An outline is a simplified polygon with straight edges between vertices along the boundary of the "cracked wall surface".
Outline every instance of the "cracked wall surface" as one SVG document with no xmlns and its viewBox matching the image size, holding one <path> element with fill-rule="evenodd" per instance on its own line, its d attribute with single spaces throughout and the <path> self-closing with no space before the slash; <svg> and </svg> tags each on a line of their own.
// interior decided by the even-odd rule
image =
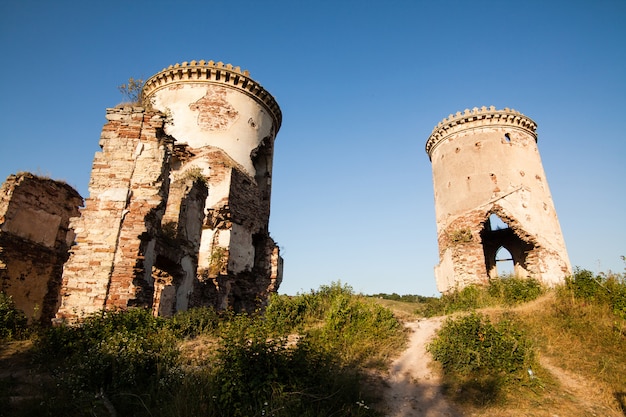
<svg viewBox="0 0 626 417">
<path fill-rule="evenodd" d="M 29 319 L 48 323 L 54 316 L 59 306 L 62 276 L 62 268 L 69 255 L 69 249 L 74 240 L 74 234 L 69 225 L 70 219 L 79 215 L 78 208 L 83 205 L 83 200 L 76 190 L 67 184 L 27 173 L 10 175 L 0 189 L 0 291 L 11 296 L 17 308 L 23 311 Z"/>
<path fill-rule="evenodd" d="M 536 125 L 534 121 L 514 110 L 482 107 L 451 115 L 436 126 L 425 145 L 432 164 L 440 264 L 434 268 L 438 289 L 443 293 L 472 284 L 483 284 L 499 276 L 496 254 L 501 247 L 511 252 L 515 275 L 535 278 L 549 285 L 561 282 L 572 270 L 537 146 Z M 492 227 L 489 219 L 495 214 L 505 225 L 502 229 Z"/>
</svg>

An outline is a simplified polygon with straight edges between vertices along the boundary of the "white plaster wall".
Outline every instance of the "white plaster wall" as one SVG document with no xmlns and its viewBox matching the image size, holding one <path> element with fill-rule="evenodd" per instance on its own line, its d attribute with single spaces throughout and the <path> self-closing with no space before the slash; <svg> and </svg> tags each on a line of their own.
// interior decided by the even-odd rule
<svg viewBox="0 0 626 417">
<path fill-rule="evenodd" d="M 176 311 L 186 311 L 188 308 L 189 298 L 193 290 L 193 283 L 196 277 L 196 270 L 193 261 L 190 256 L 185 256 L 181 261 L 181 266 L 184 272 L 184 276 L 183 281 L 177 289 L 176 298 Z"/>
<path fill-rule="evenodd" d="M 229 250 L 229 254 L 232 249 L 230 246 L 231 244 L 231 230 L 227 229 L 203 229 L 201 239 L 201 243 L 198 258 L 198 267 L 204 269 L 209 268 L 212 251 L 214 246 L 213 243 L 215 240 L 215 246 L 225 248 Z"/>
<path fill-rule="evenodd" d="M 272 134 L 272 118 L 261 105 L 243 91 L 219 84 L 186 82 L 178 84 L 170 84 L 154 92 L 153 99 L 154 107 L 170 115 L 173 122 L 167 125 L 166 132 L 180 142 L 195 148 L 199 148 L 209 145 L 221 148 L 235 160 L 243 166 L 250 175 L 254 176 L 255 172 L 250 156 L 251 151 L 257 147 L 262 139 Z M 199 110 L 193 110 L 193 105 L 212 91 L 224 94 L 225 101 L 236 110 L 237 114 L 223 129 L 209 130 L 203 129 L 199 120 Z"/>
<path fill-rule="evenodd" d="M 156 243 L 156 239 L 151 239 L 145 247 L 143 255 L 144 257 L 143 263 L 144 267 L 144 280 L 154 287 L 154 280 L 152 274 L 152 268 L 156 261 L 156 254 L 155 249 Z"/>
<path fill-rule="evenodd" d="M 237 224 L 233 224 L 231 230 L 230 248 L 229 257 L 229 271 L 236 273 L 248 270 L 251 270 L 254 265 L 255 251 L 250 231 Z"/>
<path fill-rule="evenodd" d="M 230 191 L 231 179 L 230 175 L 225 176 L 222 181 L 216 181 L 215 176 L 211 176 L 211 171 L 209 161 L 197 159 L 190 165 L 198 166 L 203 170 L 203 174 L 209 178 L 209 192 L 206 201 L 205 209 L 215 208 L 220 206 L 222 201 L 227 201 Z M 223 230 L 220 231 L 204 228 L 201 233 L 198 264 L 198 268 L 209 268 L 214 238 L 215 233 L 220 232 L 218 246 L 228 247 L 230 239 L 226 237 L 230 235 Z"/>
<path fill-rule="evenodd" d="M 202 229 L 201 239 L 198 257 L 198 267 L 201 269 L 205 269 L 209 268 L 210 264 L 210 260 L 213 240 L 215 234 L 217 231 L 216 229 Z"/>
<path fill-rule="evenodd" d="M 439 265 L 435 266 L 434 270 L 437 288 L 440 292 L 444 293 L 455 287 L 455 277 L 454 266 L 452 258 L 452 252 L 450 249 L 446 249 L 442 257 Z"/>
</svg>

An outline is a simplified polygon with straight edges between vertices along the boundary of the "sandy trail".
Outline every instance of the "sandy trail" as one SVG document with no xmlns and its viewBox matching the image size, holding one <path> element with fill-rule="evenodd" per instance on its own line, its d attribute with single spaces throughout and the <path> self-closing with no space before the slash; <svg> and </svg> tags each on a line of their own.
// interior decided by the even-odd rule
<svg viewBox="0 0 626 417">
<path fill-rule="evenodd" d="M 385 390 L 384 396 L 386 407 L 384 411 L 386 417 L 462 417 L 459 411 L 454 408 L 444 397 L 441 391 L 441 383 L 438 377 L 432 373 L 428 366 L 431 361 L 431 357 L 426 350 L 426 346 L 444 320 L 443 316 L 434 318 L 422 319 L 404 324 L 413 332 L 410 336 L 408 348 L 392 364 L 386 381 L 388 386 Z"/>
</svg>

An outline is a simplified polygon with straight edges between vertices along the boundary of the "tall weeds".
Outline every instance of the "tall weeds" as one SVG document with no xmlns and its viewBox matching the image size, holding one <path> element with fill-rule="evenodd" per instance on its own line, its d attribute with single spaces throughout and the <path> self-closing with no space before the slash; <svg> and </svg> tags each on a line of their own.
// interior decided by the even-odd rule
<svg viewBox="0 0 626 417">
<path fill-rule="evenodd" d="M 153 318 L 149 311 L 138 309 L 104 312 L 88 317 L 78 326 L 63 326 L 46 329 L 35 341 L 35 357 L 40 365 L 40 372 L 50 374 L 51 380 L 41 379 L 40 395 L 31 402 L 26 401 L 11 409 L 14 415 L 110 416 L 114 415 L 238 417 L 263 416 L 378 416 L 371 405 L 376 399 L 366 394 L 361 383 L 365 368 L 382 366 L 392 352 L 402 346 L 405 338 L 401 325 L 390 311 L 352 292 L 350 287 L 336 283 L 293 297 L 273 296 L 265 314 L 250 315 L 199 309 L 180 313 L 169 319 Z M 184 345 L 207 340 L 207 347 L 192 360 L 185 357 Z"/>
</svg>

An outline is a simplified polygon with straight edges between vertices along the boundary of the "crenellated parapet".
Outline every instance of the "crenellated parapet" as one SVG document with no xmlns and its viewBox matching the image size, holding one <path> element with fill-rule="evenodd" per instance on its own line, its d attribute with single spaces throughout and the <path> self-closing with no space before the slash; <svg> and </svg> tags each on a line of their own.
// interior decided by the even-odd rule
<svg viewBox="0 0 626 417">
<path fill-rule="evenodd" d="M 150 78 L 146 81 L 142 91 L 142 97 L 145 103 L 159 90 L 173 84 L 190 82 L 219 84 L 228 87 L 236 89 L 251 97 L 265 107 L 274 120 L 276 133 L 280 128 L 282 121 L 282 113 L 274 97 L 257 82 L 252 79 L 248 71 L 220 62 L 208 61 L 198 61 L 184 62 L 180 64 L 171 65 Z"/>
<path fill-rule="evenodd" d="M 527 131 L 536 141 L 537 137 L 536 133 L 537 125 L 533 120 L 515 110 L 507 108 L 498 111 L 494 106 L 486 107 L 484 106 L 480 108 L 475 107 L 471 110 L 467 109 L 463 112 L 459 112 L 444 119 L 434 128 L 426 143 L 425 149 L 430 158 L 433 150 L 442 142 L 451 135 L 464 130 L 486 127 L 510 127 L 521 129 Z"/>
</svg>

